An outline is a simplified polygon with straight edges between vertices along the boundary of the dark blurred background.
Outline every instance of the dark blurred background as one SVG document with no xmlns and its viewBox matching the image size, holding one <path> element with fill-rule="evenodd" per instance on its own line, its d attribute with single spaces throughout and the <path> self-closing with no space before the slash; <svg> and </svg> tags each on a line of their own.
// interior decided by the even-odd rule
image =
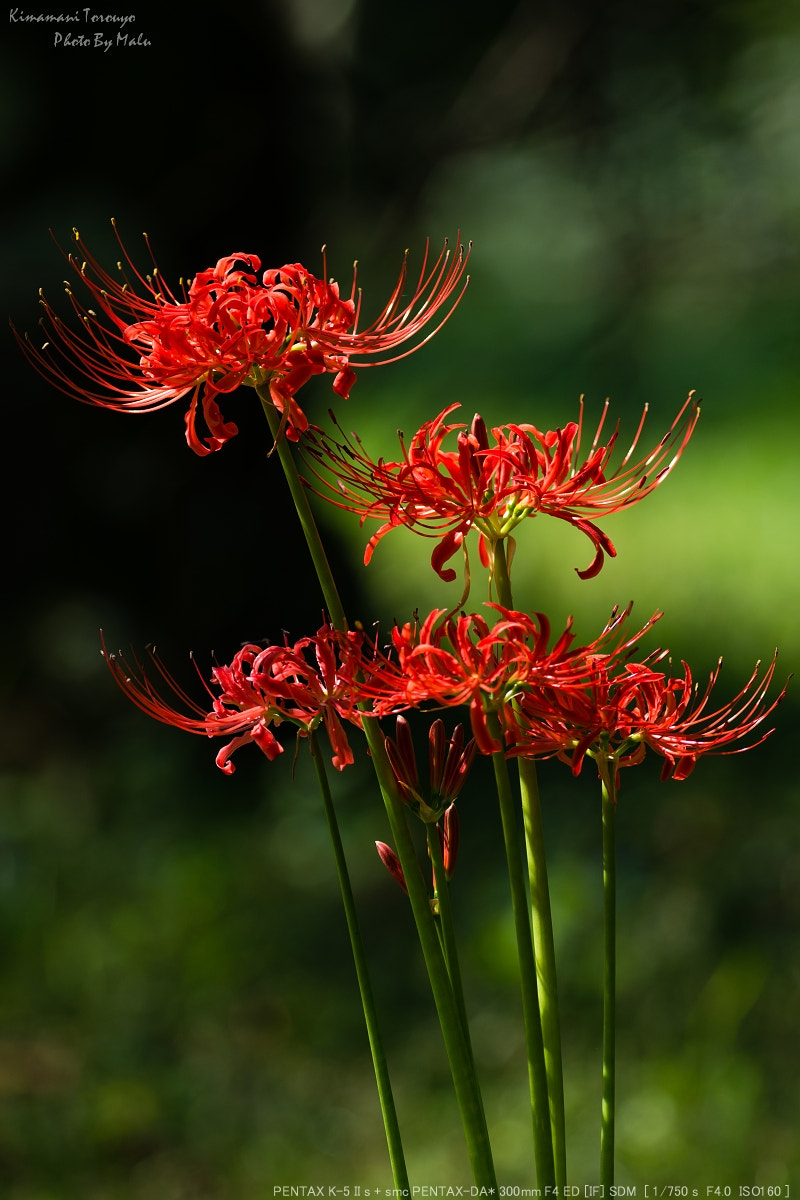
<svg viewBox="0 0 800 1200">
<path fill-rule="evenodd" d="M 60 252 L 74 226 L 100 261 L 117 261 L 110 217 L 143 268 L 147 229 L 161 272 L 172 283 L 237 250 L 321 270 L 320 246 L 345 286 L 357 257 L 366 320 L 383 306 L 403 256 L 458 232 L 475 241 L 469 291 L 452 321 L 419 355 L 362 376 L 336 414 L 378 456 L 454 400 L 494 422 L 527 421 L 552 429 L 574 418 L 583 392 L 591 430 L 608 395 L 626 441 L 648 401 L 647 448 L 664 433 L 691 387 L 704 399 L 702 422 L 674 475 L 645 504 L 604 524 L 620 554 L 591 582 L 574 576 L 592 554 L 574 531 L 533 521 L 520 535 L 515 599 L 593 637 L 615 603 L 667 610 L 656 637 L 702 677 L 725 655 L 718 695 L 727 700 L 779 643 L 782 678 L 797 666 L 800 235 L 800 12 L 789 0 L 436 3 L 379 4 L 373 0 L 252 0 L 209 10 L 137 4 L 131 29 L 152 44 L 102 50 L 53 44 L 59 26 L 9 19 L 2 46 L 3 302 L 16 326 L 36 333 L 38 288 L 66 313 Z M 270 764 L 253 748 L 240 752 L 232 779 L 213 767 L 214 745 L 150 722 L 116 691 L 99 656 L 99 627 L 114 647 L 155 643 L 180 680 L 195 687 L 188 655 L 227 660 L 242 642 L 315 631 L 322 605 L 252 392 L 241 390 L 223 405 L 241 435 L 210 459 L 196 459 L 183 440 L 183 404 L 137 419 L 74 403 L 32 372 L 8 334 L 4 344 L 4 606 L 0 885 L 0 1196 L 23 1200 L 260 1200 L 278 1183 L 390 1185 L 375 1091 L 323 820 L 304 753 Z M 793 752 L 799 711 L 790 691 L 773 740 L 746 756 L 706 759 L 686 783 L 660 784 L 655 761 L 624 777 L 620 814 L 619 1182 L 771 1186 L 797 1181 L 800 848 Z M 388 831 L 363 752 L 335 783 L 415 1183 L 468 1183 L 458 1121 L 405 902 L 371 849 Z M 453 887 L 478 1056 L 501 1182 L 532 1186 L 524 1057 L 500 834 L 489 781 L 480 767 L 460 804 L 463 850 Z M 542 770 L 560 965 L 573 1183 L 597 1180 L 600 1017 L 599 797 L 591 769 L 576 781 L 557 763 Z M 357 519 L 320 508 L 348 610 L 367 623 L 457 601 L 429 570 L 430 544 L 400 530 L 384 541 L 366 572 Z M 334 397 L 325 378 L 306 388 L 303 405 L 321 424 Z"/>
</svg>

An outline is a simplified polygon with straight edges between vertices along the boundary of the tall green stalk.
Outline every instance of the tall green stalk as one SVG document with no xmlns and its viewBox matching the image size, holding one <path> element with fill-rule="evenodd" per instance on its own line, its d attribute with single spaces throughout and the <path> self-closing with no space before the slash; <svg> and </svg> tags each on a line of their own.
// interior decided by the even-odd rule
<svg viewBox="0 0 800 1200">
<path fill-rule="evenodd" d="M 462 1025 L 462 1029 L 470 1058 L 474 1066 L 474 1059 L 467 1015 L 449 891 L 442 850 L 436 825 L 427 822 L 426 827 L 428 848 L 432 864 L 435 883 L 435 899 L 438 910 L 438 927 L 440 931 L 443 951 Z"/>
<path fill-rule="evenodd" d="M 517 761 L 519 775 L 531 901 L 532 928 L 541 1021 L 547 1077 L 552 1140 L 557 1185 L 563 1189 L 567 1176 L 566 1140 L 562 1048 L 553 925 L 537 772 L 535 761 L 520 757 Z M 504 541 L 499 539 L 494 546 L 494 580 L 499 602 L 506 608 L 513 608 L 513 598 Z"/>
<path fill-rule="evenodd" d="M 280 419 L 265 386 L 256 387 L 274 441 L 274 445 L 302 527 L 307 545 L 323 594 L 325 605 L 332 625 L 341 631 L 347 628 L 345 614 L 323 545 L 318 532 L 309 501 L 307 492 L 299 476 L 289 442 L 280 428 Z"/>
<path fill-rule="evenodd" d="M 425 882 L 385 747 L 384 737 L 376 719 L 364 716 L 363 725 L 373 765 L 383 798 L 397 854 L 402 867 L 422 952 L 427 968 L 460 1112 L 474 1181 L 478 1186 L 497 1189 L 497 1184 L 483 1105 L 475 1070 L 461 1027 L 461 1019 L 436 929 Z M 317 574 L 331 621 L 340 631 L 347 628 L 345 615 L 310 505 L 306 490 L 299 476 L 292 452 L 280 428 L 280 421 L 266 387 L 257 388 Z"/>
<path fill-rule="evenodd" d="M 427 889 L 406 818 L 405 809 L 398 795 L 395 778 L 385 750 L 384 738 L 376 719 L 364 717 L 363 724 L 373 763 L 384 800 L 396 851 L 402 867 L 417 931 L 433 994 L 460 1112 L 474 1181 L 479 1186 L 497 1189 L 497 1184 L 484 1109 L 474 1064 L 462 1029 L 461 1016 L 436 928 Z"/>
<path fill-rule="evenodd" d="M 561 1189 L 565 1186 L 567 1173 L 566 1156 L 565 1110 L 561 1034 L 553 928 L 537 773 L 534 761 L 518 758 L 518 765 L 531 899 L 532 927 L 540 1010 L 547 1077 L 556 1182 Z"/>
<path fill-rule="evenodd" d="M 534 1140 L 538 1186 L 554 1188 L 556 1183 L 547 1078 L 529 906 L 521 848 L 507 762 L 503 751 L 498 751 L 492 755 L 507 860 L 520 973 Z M 487 714 L 489 730 L 493 737 L 501 736 L 499 722 L 494 714 Z"/>
<path fill-rule="evenodd" d="M 408 1194 L 409 1183 L 394 1099 L 362 939 L 343 845 L 331 794 L 324 761 L 316 735 L 313 731 L 309 736 L 309 742 L 334 852 L 334 856 L 362 1005 L 364 1013 L 395 1188 L 402 1190 L 400 1194 Z"/>
<path fill-rule="evenodd" d="M 608 1189 L 614 1182 L 615 1127 L 615 1092 L 616 926 L 616 836 L 615 831 L 617 798 L 616 793 L 616 763 L 612 761 L 601 773 L 602 793 L 602 832 L 604 949 L 602 1079 L 600 1174 L 601 1182 Z"/>
</svg>

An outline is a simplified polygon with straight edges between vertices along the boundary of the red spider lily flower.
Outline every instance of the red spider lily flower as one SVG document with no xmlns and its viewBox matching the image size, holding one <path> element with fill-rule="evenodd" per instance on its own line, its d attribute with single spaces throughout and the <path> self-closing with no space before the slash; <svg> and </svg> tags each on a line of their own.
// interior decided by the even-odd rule
<svg viewBox="0 0 800 1200">
<path fill-rule="evenodd" d="M 88 252 L 75 230 L 75 252 L 64 256 L 90 297 L 86 307 L 66 281 L 67 294 L 80 323 L 76 331 L 64 324 L 43 296 L 43 326 L 48 340 L 40 350 L 20 337 L 25 354 L 43 376 L 80 401 L 124 412 L 148 412 L 164 407 L 192 394 L 186 418 L 186 440 L 200 456 L 217 450 L 238 432 L 235 424 L 223 420 L 216 398 L 243 385 L 267 385 L 275 407 L 282 413 L 286 435 L 296 441 L 309 424 L 293 397 L 313 374 L 332 373 L 334 391 L 346 399 L 355 380 L 355 368 L 392 362 L 414 351 L 431 338 L 454 310 L 467 283 L 463 278 L 469 254 L 458 240 L 453 254 L 446 245 L 430 269 L 427 245 L 417 284 L 406 299 L 407 256 L 388 303 L 370 327 L 358 330 L 360 303 L 354 271 L 350 298 L 342 299 L 337 283 L 317 278 L 298 263 L 260 273 L 261 261 L 253 254 L 235 253 L 219 260 L 215 267 L 199 273 L 179 298 L 165 284 L 153 259 L 152 274 L 143 275 L 136 269 L 114 226 L 125 263 L 118 262 L 119 278 L 108 273 Z M 198 404 L 201 408 L 208 435 L 197 433 Z M 447 311 L 425 336 L 418 337 L 443 307 Z M 75 371 L 87 382 L 75 382 Z"/>
<path fill-rule="evenodd" d="M 428 702 L 448 707 L 468 704 L 473 734 L 481 753 L 490 754 L 502 749 L 498 739 L 490 733 L 487 723 L 487 711 L 498 712 L 529 680 L 532 662 L 537 657 L 528 640 L 531 636 L 543 657 L 559 661 L 573 637 L 567 629 L 550 657 L 545 649 L 550 629 L 546 619 L 539 614 L 539 621 L 493 606 L 501 613 L 501 620 L 492 630 L 479 613 L 449 618 L 442 609 L 434 610 L 420 626 L 409 624 L 394 629 L 392 636 L 394 657 L 387 670 L 371 672 L 365 682 L 365 691 L 375 691 L 374 709 L 379 716 Z"/>
<path fill-rule="evenodd" d="M 304 446 L 326 499 L 367 519 L 384 522 L 367 544 L 364 561 L 368 564 L 379 541 L 392 529 L 403 525 L 438 541 L 430 563 L 444 581 L 453 581 L 457 572 L 445 567 L 472 528 L 477 529 L 482 563 L 488 567 L 492 548 L 527 517 L 543 513 L 565 520 L 590 538 L 596 553 L 590 567 L 576 572 L 582 579 L 598 575 L 606 555 L 616 556 L 614 545 L 592 520 L 628 508 L 654 490 L 672 470 L 692 434 L 700 413 L 691 393 L 665 436 L 642 460 L 631 463 L 649 409 L 645 406 L 635 437 L 619 465 L 611 472 L 609 465 L 617 443 L 618 428 L 600 445 L 608 407 L 607 401 L 586 461 L 580 459 L 583 418 L 583 400 L 578 422 L 570 422 L 562 429 L 544 433 L 529 424 L 495 427 L 489 436 L 483 419 L 476 415 L 471 425 L 445 423 L 458 404 L 452 404 L 414 434 L 408 446 L 400 433 L 401 460 L 372 460 L 357 437 L 337 443 L 318 429 L 311 430 Z M 455 434 L 455 449 L 445 449 L 443 443 Z M 324 472 L 333 473 L 332 483 Z"/>
<path fill-rule="evenodd" d="M 524 693 L 548 686 L 556 688 L 580 687 L 584 681 L 587 659 L 607 652 L 615 661 L 629 653 L 635 639 L 617 636 L 631 609 L 630 605 L 621 615 L 615 610 L 608 625 L 591 646 L 572 651 L 571 619 L 553 647 L 549 650 L 550 624 L 544 613 L 530 615 L 491 604 L 500 617 L 492 629 L 480 614 L 449 616 L 442 610 L 434 610 L 421 625 L 409 624 L 393 629 L 391 652 L 387 655 L 363 653 L 361 695 L 371 698 L 372 711 L 380 717 L 428 703 L 446 707 L 468 704 L 473 734 L 480 752 L 489 755 L 502 749 L 501 741 L 487 723 L 488 714 L 494 712 L 510 737 L 515 727 L 514 702 Z M 658 612 L 636 636 L 637 640 L 662 615 Z"/>
<path fill-rule="evenodd" d="M 271 761 L 284 751 L 271 729 L 285 721 L 295 724 L 305 736 L 323 723 L 333 750 L 332 763 L 339 771 L 354 761 L 342 720 L 361 726 L 361 719 L 357 709 L 356 664 L 350 649 L 358 643 L 359 634 L 340 635 L 325 624 L 314 637 L 302 639 L 293 645 L 261 647 L 249 643 L 236 654 L 231 664 L 212 669 L 212 683 L 217 691 L 205 684 L 211 703 L 210 709 L 197 704 L 173 678 L 153 651 L 150 659 L 185 711 L 165 702 L 137 660 L 132 667 L 122 656 L 109 654 L 103 642 L 102 652 L 118 685 L 138 707 L 155 719 L 196 734 L 233 738 L 217 754 L 216 763 L 227 775 L 235 770 L 231 755 L 242 746 L 253 741 Z"/>
<path fill-rule="evenodd" d="M 396 721 L 395 739 L 387 737 L 385 743 L 388 758 L 396 779 L 402 799 L 427 823 L 436 823 L 456 799 L 467 778 L 477 749 L 473 738 L 465 747 L 463 728 L 460 724 L 456 726 L 448 744 L 442 720 L 437 719 L 431 725 L 429 731 L 429 752 L 430 784 L 427 801 L 423 797 L 410 728 L 405 716 L 399 715 Z"/>
<path fill-rule="evenodd" d="M 587 755 L 595 759 L 601 773 L 641 763 L 648 747 L 665 759 L 661 778 L 687 779 L 700 755 L 739 753 L 756 747 L 775 731 L 769 729 L 748 745 L 727 749 L 756 731 L 782 700 L 789 682 L 769 704 L 766 699 L 775 672 L 777 651 L 759 681 L 760 663 L 756 664 L 750 679 L 731 701 L 712 711 L 711 694 L 720 673 L 721 658 L 702 693 L 693 679 L 687 662 L 682 662 L 683 677 L 670 677 L 654 668 L 669 652 L 661 650 L 641 663 L 614 664 L 600 657 L 587 661 L 585 687 L 562 692 L 547 687 L 540 695 L 523 696 L 516 745 L 511 753 L 535 756 L 556 755 L 578 774 Z"/>
</svg>

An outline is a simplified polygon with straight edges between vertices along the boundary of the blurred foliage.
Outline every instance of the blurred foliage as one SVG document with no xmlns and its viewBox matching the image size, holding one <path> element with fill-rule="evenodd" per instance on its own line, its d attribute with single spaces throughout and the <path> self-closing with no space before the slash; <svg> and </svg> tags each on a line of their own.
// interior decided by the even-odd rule
<svg viewBox="0 0 800 1200">
<path fill-rule="evenodd" d="M 2 48 L 5 306 L 19 327 L 34 327 L 38 286 L 57 298 L 63 266 L 45 231 L 65 243 L 73 221 L 98 257 L 117 256 L 107 223 L 113 214 L 134 254 L 143 227 L 170 281 L 237 249 L 314 268 L 325 240 L 332 272 L 345 281 L 357 256 L 367 320 L 393 285 L 402 249 L 461 233 L 474 240 L 470 287 L 455 317 L 420 354 L 362 377 L 337 416 L 377 456 L 453 401 L 497 424 L 521 420 L 552 429 L 574 418 L 583 392 L 591 432 L 608 395 L 624 449 L 649 402 L 643 446 L 660 438 L 691 387 L 704 399 L 700 426 L 673 476 L 642 506 L 605 523 L 619 554 L 594 581 L 579 581 L 589 543 L 555 522 L 533 521 L 519 533 L 515 598 L 592 637 L 615 604 L 667 613 L 651 637 L 702 675 L 725 655 L 719 693 L 726 699 L 779 643 L 783 674 L 797 668 L 798 261 L 800 257 L 800 14 L 784 0 L 455 4 L 386 6 L 363 0 L 252 0 L 216 13 L 213 26 L 196 16 L 136 11 L 153 48 L 106 55 L 53 49 L 51 29 L 13 26 Z M 0 874 L 0 1194 L 20 1200 L 258 1200 L 280 1182 L 390 1184 L 378 1107 L 321 809 L 302 747 L 292 781 L 293 745 L 277 764 L 245 751 L 231 780 L 214 770 L 212 745 L 149 723 L 114 692 L 98 654 L 97 630 L 139 648 L 154 638 L 169 664 L 227 658 L 244 641 L 316 629 L 321 603 L 249 392 L 229 399 L 242 434 L 221 454 L 200 462 L 185 447 L 178 407 L 135 422 L 66 401 L 32 374 L 9 338 L 6 363 L 5 559 Z M 620 816 L 619 1178 L 621 1183 L 774 1184 L 797 1180 L 800 845 L 790 748 L 799 713 L 791 690 L 771 742 L 746 756 L 706 760 L 685 784 L 659 784 L 656 763 L 624 776 Z M 414 1180 L 467 1182 L 461 1132 L 405 902 L 371 849 L 388 831 L 363 758 L 335 784 Z M 453 888 L 486 1105 L 502 1183 L 532 1186 L 524 1061 L 500 832 L 481 763 L 462 800 L 462 853 Z M 599 798 L 589 769 L 577 782 L 557 763 L 542 769 L 561 976 L 573 1182 L 594 1181 L 599 1102 L 600 960 Z M 371 624 L 458 599 L 428 568 L 432 544 L 397 530 L 380 546 L 368 571 L 359 566 L 369 529 L 320 505 L 348 610 Z M 335 400 L 324 380 L 307 390 L 314 420 Z"/>
</svg>

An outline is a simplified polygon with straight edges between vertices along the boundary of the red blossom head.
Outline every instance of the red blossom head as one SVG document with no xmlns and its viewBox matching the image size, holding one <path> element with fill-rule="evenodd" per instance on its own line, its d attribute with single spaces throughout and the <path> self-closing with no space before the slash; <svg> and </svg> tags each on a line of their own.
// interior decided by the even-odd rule
<svg viewBox="0 0 800 1200">
<path fill-rule="evenodd" d="M 550 648 L 550 624 L 544 613 L 528 614 L 490 604 L 498 618 L 492 628 L 481 614 L 448 615 L 444 610 L 435 610 L 420 624 L 416 622 L 394 627 L 389 654 L 362 648 L 362 695 L 370 698 L 372 712 L 381 717 L 420 706 L 468 706 L 473 735 L 480 753 L 491 754 L 503 749 L 495 719 L 511 738 L 515 728 L 515 704 L 519 697 L 548 686 L 562 688 L 581 685 L 586 657 L 608 653 L 621 657 L 633 640 L 622 637 L 619 631 L 631 608 L 620 616 L 615 612 L 606 628 L 592 646 L 573 651 L 571 621 Z"/>
<path fill-rule="evenodd" d="M 333 750 L 332 764 L 340 771 L 354 760 L 342 721 L 361 726 L 355 677 L 359 633 L 341 634 L 324 624 L 315 636 L 299 640 L 294 645 L 244 646 L 235 656 L 231 664 L 212 668 L 211 686 L 205 684 L 211 707 L 198 705 L 171 676 L 154 652 L 150 654 L 152 663 L 179 702 L 178 708 L 164 700 L 137 660 L 132 666 L 122 657 L 108 653 L 103 642 L 103 654 L 118 685 L 138 707 L 157 720 L 196 734 L 231 738 L 216 756 L 216 764 L 228 775 L 235 770 L 230 756 L 240 747 L 252 741 L 272 760 L 284 751 L 271 728 L 287 721 L 295 725 L 304 736 L 324 724 Z"/>
<path fill-rule="evenodd" d="M 595 548 L 594 561 L 578 575 L 586 579 L 599 573 L 606 553 L 614 557 L 617 551 L 605 533 L 591 520 L 628 508 L 655 489 L 669 474 L 689 440 L 700 412 L 691 394 L 662 439 L 645 457 L 631 463 L 644 426 L 647 405 L 632 443 L 617 468 L 610 468 L 619 430 L 600 443 L 608 405 L 604 409 L 587 458 L 581 459 L 583 403 L 578 421 L 546 433 L 529 424 L 509 425 L 488 430 L 478 415 L 470 426 L 445 420 L 459 405 L 450 405 L 406 441 L 400 433 L 400 460 L 371 459 L 357 437 L 336 442 L 318 429 L 311 430 L 305 446 L 307 455 L 313 461 L 326 499 L 367 519 L 383 521 L 367 545 L 364 562 L 368 563 L 379 541 L 391 530 L 403 525 L 438 541 L 430 563 L 444 581 L 453 581 L 457 573 L 446 565 L 462 544 L 471 528 L 478 530 L 481 561 L 489 566 L 492 548 L 527 517 L 545 513 L 568 522 L 587 536 Z"/>
<path fill-rule="evenodd" d="M 549 660 L 557 662 L 569 644 L 572 635 L 566 630 L 551 655 L 545 650 L 549 629 L 546 619 L 539 614 L 533 618 L 494 606 L 502 618 L 492 629 L 480 614 L 447 616 L 444 610 L 434 610 L 421 625 L 409 624 L 394 629 L 392 637 L 396 672 L 384 675 L 380 682 L 387 691 L 374 705 L 379 714 L 428 703 L 450 707 L 468 704 L 473 734 L 481 752 L 490 754 L 502 748 L 500 743 L 487 724 L 487 712 L 499 713 L 529 680 L 533 664 L 542 666 Z M 374 687 L 374 676 L 367 686 Z"/>
<path fill-rule="evenodd" d="M 450 315 L 463 293 L 467 257 L 459 240 L 453 254 L 446 247 L 431 268 L 427 246 L 417 284 L 406 299 L 407 259 L 387 304 L 371 326 L 358 330 L 360 303 L 354 274 L 349 298 L 341 298 L 338 284 L 315 277 L 299 263 L 261 272 L 261 261 L 254 255 L 237 253 L 221 258 L 214 268 L 199 273 L 177 297 L 164 282 L 153 259 L 152 273 L 141 275 L 125 249 L 114 226 L 122 255 L 117 275 L 110 274 L 90 255 L 75 230 L 73 252 L 65 255 L 74 277 L 89 295 L 85 304 L 67 280 L 66 289 L 79 327 L 66 326 L 43 296 L 45 343 L 41 350 L 20 337 L 24 352 L 40 373 L 63 391 L 84 402 L 124 412 L 150 412 L 192 395 L 186 417 L 186 441 L 201 456 L 215 451 L 238 432 L 235 424 L 223 420 L 217 398 L 244 384 L 267 387 L 273 404 L 282 414 L 286 436 L 296 441 L 309 425 L 294 396 L 313 374 L 332 373 L 334 392 L 346 398 L 356 377 L 355 368 L 394 361 L 423 345 Z M 199 407 L 207 430 L 203 436 L 197 429 Z M 421 336 L 438 313 L 438 324 Z"/>
<path fill-rule="evenodd" d="M 721 659 L 702 692 L 693 680 L 688 663 L 682 662 L 683 675 L 674 677 L 656 669 L 669 653 L 661 649 L 640 663 L 601 658 L 586 659 L 583 686 L 563 691 L 549 689 L 523 697 L 514 753 L 533 757 L 556 755 L 578 774 L 587 755 L 595 759 L 601 774 L 642 762 L 648 747 L 665 759 L 661 778 L 686 779 L 701 755 L 739 753 L 761 744 L 774 730 L 768 729 L 746 745 L 736 745 L 755 731 L 771 715 L 786 693 L 786 685 L 772 701 L 766 702 L 776 667 L 777 652 L 761 677 L 758 662 L 748 682 L 732 700 L 713 710 L 710 697 L 719 677 Z"/>
</svg>

